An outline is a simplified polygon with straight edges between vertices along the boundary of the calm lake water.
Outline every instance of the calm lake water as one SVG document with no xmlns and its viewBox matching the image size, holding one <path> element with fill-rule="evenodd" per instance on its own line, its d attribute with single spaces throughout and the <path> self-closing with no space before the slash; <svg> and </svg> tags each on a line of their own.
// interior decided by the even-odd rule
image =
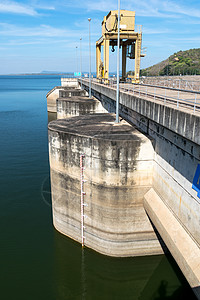
<svg viewBox="0 0 200 300">
<path fill-rule="evenodd" d="M 60 85 L 60 76 L 0 76 L 0 242 L 0 296 L 2 300 L 40 300 L 91 299 L 138 300 L 195 299 L 191 290 L 175 262 L 170 255 L 135 258 L 112 258 L 101 255 L 88 249 L 82 250 L 80 245 L 60 234 L 54 229 L 52 223 L 51 202 L 49 178 L 48 148 L 47 125 L 48 120 L 45 95 L 53 86 Z"/>
</svg>

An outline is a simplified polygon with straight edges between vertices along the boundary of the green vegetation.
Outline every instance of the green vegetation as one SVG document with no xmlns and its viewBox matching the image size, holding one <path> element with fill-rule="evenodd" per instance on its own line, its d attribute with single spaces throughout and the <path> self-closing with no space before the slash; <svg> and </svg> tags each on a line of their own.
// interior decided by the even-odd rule
<svg viewBox="0 0 200 300">
<path fill-rule="evenodd" d="M 140 75 L 143 76 L 158 76 L 170 75 L 168 76 L 177 75 L 200 75 L 200 48 L 196 49 L 192 49 L 185 51 L 180 51 L 172 55 L 167 59 L 157 64 L 147 68 L 140 71 Z M 130 70 L 127 74 L 131 72 Z"/>
</svg>

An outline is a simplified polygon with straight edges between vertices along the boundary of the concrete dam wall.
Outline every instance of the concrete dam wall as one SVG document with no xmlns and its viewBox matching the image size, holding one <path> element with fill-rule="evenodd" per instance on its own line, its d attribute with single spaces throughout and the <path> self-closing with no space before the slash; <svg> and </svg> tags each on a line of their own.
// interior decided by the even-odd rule
<svg viewBox="0 0 200 300">
<path fill-rule="evenodd" d="M 182 224 L 190 233 L 200 246 L 200 221 L 199 217 L 200 213 L 200 198 L 198 198 L 197 193 L 192 187 L 194 177 L 197 167 L 200 162 L 200 137 L 199 133 L 200 121 L 200 117 L 187 112 L 183 112 L 172 107 L 167 107 L 161 104 L 139 98 L 124 92 L 120 92 L 120 115 L 133 124 L 139 129 L 153 139 L 154 156 L 153 177 L 152 186 L 156 192 L 173 212 Z M 113 110 L 115 109 L 116 90 L 99 84 L 93 84 L 93 95 L 99 99 L 106 106 Z M 88 87 L 84 82 L 86 90 Z"/>
<path fill-rule="evenodd" d="M 135 96 L 132 94 L 124 92 L 120 92 L 120 115 L 134 125 L 151 139 L 155 142 L 152 143 L 154 153 L 153 158 L 152 187 L 144 196 L 144 200 L 143 205 L 152 222 L 160 234 L 194 291 L 198 299 L 200 299 L 200 197 L 200 186 L 199 182 L 200 174 L 200 137 L 199 133 L 200 123 L 200 116 L 186 109 L 178 109 L 172 105 L 167 106 L 163 103 Z M 115 110 L 116 89 L 100 84 L 94 82 L 92 85 L 92 94 L 102 102 L 103 106 L 113 111 Z M 88 82 L 84 79 L 83 86 L 88 91 Z"/>
<path fill-rule="evenodd" d="M 143 207 L 143 198 L 152 185 L 152 179 L 154 151 L 151 140 L 146 137 L 135 128 L 122 120 L 119 125 L 115 123 L 115 116 L 111 114 L 95 114 L 54 121 L 49 124 L 49 142 L 53 215 L 54 226 L 61 232 L 77 241 L 81 242 L 81 212 L 80 199 L 81 195 L 80 172 L 80 155 L 84 154 L 84 188 L 85 194 L 84 199 L 86 206 L 84 206 L 84 229 L 85 245 L 103 254 L 114 256 L 121 256 L 150 255 L 163 253 L 161 246 Z"/>
</svg>

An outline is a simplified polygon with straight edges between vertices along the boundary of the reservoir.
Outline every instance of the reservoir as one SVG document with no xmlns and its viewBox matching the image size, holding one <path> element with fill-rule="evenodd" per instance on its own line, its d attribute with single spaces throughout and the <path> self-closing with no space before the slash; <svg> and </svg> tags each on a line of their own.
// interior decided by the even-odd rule
<svg viewBox="0 0 200 300">
<path fill-rule="evenodd" d="M 45 75 L 37 76 L 0 76 L 0 139 L 1 143 L 0 152 L 0 254 L 1 277 L 0 282 L 1 299 L 6 300 L 67 300 L 92 299 L 139 300 L 196 299 L 192 291 L 177 265 L 170 254 L 154 256 L 123 258 L 113 258 L 101 255 L 87 248 L 83 250 L 79 244 L 57 232 L 52 225 L 51 196 L 49 177 L 48 142 L 47 131 L 48 120 L 46 98 L 47 92 L 55 86 L 60 85 L 60 77 L 55 75 L 49 76 Z"/>
</svg>

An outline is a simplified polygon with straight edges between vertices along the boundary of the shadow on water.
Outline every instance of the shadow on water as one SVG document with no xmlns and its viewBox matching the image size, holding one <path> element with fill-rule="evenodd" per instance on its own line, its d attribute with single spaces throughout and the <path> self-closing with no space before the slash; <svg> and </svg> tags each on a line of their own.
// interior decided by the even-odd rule
<svg viewBox="0 0 200 300">
<path fill-rule="evenodd" d="M 123 299 L 130 300 L 146 300 L 191 299 L 196 299 L 193 294 L 189 286 L 172 257 L 169 255 L 150 256 L 146 257 L 120 258 L 114 258 L 102 255 L 86 248 L 82 250 L 80 245 L 55 231 L 54 233 L 55 257 L 54 265 L 55 267 L 55 297 L 57 300 L 76 299 L 86 300 L 89 299 L 114 299 L 119 300 Z"/>
</svg>

